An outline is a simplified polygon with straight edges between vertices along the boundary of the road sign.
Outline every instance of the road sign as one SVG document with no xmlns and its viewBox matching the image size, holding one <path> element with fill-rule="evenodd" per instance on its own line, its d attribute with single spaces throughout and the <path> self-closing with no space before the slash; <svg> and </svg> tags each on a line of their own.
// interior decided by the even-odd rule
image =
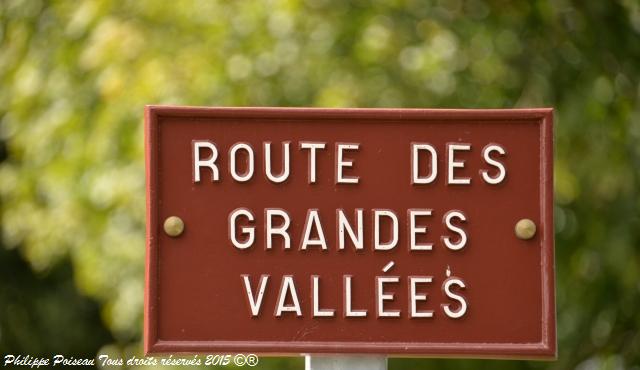
<svg viewBox="0 0 640 370">
<path fill-rule="evenodd" d="M 145 307 L 145 349 L 147 353 L 208 352 L 279 354 L 326 353 L 522 358 L 554 358 L 556 354 L 554 284 L 552 156 L 552 109 L 482 110 L 231 108 L 204 108 L 149 106 L 146 110 L 147 211 L 147 257 Z"/>
</svg>

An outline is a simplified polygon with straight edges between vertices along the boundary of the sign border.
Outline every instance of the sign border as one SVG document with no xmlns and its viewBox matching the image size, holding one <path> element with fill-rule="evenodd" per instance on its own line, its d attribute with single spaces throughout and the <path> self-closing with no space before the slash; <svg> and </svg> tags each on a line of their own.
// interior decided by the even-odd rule
<svg viewBox="0 0 640 370">
<path fill-rule="evenodd" d="M 517 109 L 394 109 L 372 108 L 311 108 L 199 107 L 156 105 L 146 105 L 145 110 L 146 219 L 146 244 L 144 318 L 144 354 L 181 353 L 207 353 L 212 352 L 265 354 L 270 356 L 297 355 L 310 353 L 323 355 L 340 354 L 383 354 L 404 357 L 469 358 L 523 359 L 553 360 L 557 358 L 555 295 L 553 199 L 553 108 Z M 189 117 L 219 119 L 229 118 L 262 119 L 346 120 L 350 119 L 420 121 L 452 121 L 493 120 L 536 121 L 540 126 L 540 146 L 541 150 L 540 167 L 540 195 L 541 217 L 545 226 L 541 235 L 542 299 L 541 341 L 534 343 L 482 343 L 350 342 L 303 342 L 275 341 L 165 341 L 158 338 L 157 294 L 158 260 L 157 252 L 160 227 L 158 221 L 158 195 L 156 191 L 158 184 L 158 135 L 160 119 L 167 117 Z"/>
</svg>

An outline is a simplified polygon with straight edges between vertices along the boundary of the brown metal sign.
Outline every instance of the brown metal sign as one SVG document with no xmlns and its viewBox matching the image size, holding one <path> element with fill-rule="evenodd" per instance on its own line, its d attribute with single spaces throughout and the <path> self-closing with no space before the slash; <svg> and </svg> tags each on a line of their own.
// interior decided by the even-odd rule
<svg viewBox="0 0 640 370">
<path fill-rule="evenodd" d="M 146 110 L 147 216 L 147 255 L 145 317 L 145 352 L 243 352 L 270 354 L 333 353 L 519 358 L 555 358 L 556 352 L 554 283 L 552 157 L 552 109 L 494 110 L 208 108 L 148 106 Z"/>
</svg>

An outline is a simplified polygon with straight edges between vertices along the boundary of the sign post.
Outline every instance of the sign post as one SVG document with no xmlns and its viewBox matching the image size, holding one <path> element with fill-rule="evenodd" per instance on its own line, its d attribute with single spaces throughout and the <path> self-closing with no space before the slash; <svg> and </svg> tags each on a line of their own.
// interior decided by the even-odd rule
<svg viewBox="0 0 640 370">
<path fill-rule="evenodd" d="M 385 356 L 311 356 L 307 355 L 305 358 L 305 370 L 387 370 L 387 360 Z"/>
<path fill-rule="evenodd" d="M 147 255 L 145 301 L 145 352 L 150 353 L 235 353 L 271 355 L 307 355 L 307 369 L 358 368 L 386 368 L 386 356 L 406 356 L 551 359 L 556 356 L 553 230 L 553 142 L 552 109 L 487 110 L 230 108 L 146 107 L 147 219 Z"/>
</svg>

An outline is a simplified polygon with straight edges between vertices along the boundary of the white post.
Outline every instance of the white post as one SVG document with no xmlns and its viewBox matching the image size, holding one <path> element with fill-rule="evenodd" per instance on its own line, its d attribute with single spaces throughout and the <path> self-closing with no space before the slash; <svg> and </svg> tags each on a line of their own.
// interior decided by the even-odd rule
<svg viewBox="0 0 640 370">
<path fill-rule="evenodd" d="M 315 356 L 305 355 L 305 370 L 387 370 L 387 360 L 386 356 L 353 356 L 349 355 L 345 356 Z"/>
</svg>

